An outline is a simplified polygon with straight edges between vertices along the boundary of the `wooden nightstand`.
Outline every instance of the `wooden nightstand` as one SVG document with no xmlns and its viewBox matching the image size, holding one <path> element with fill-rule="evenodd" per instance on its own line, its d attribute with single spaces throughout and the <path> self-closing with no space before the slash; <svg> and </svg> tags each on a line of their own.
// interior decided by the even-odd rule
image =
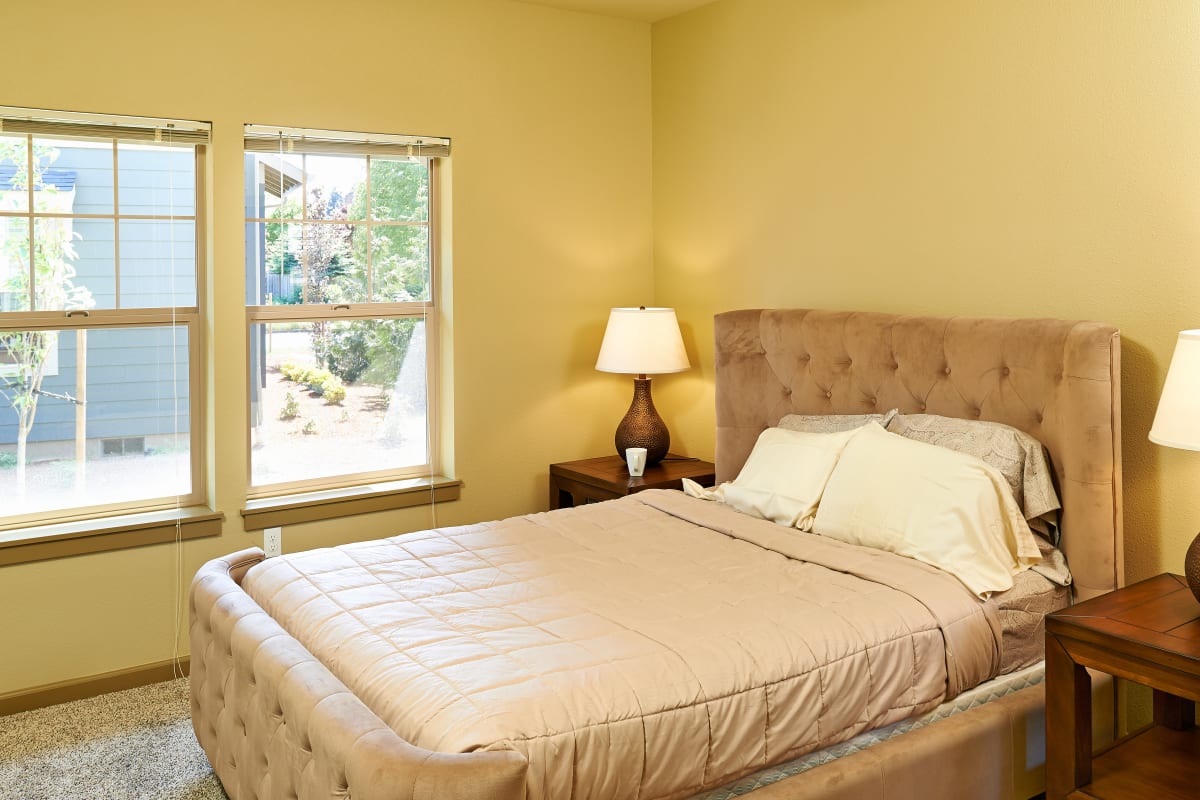
<svg viewBox="0 0 1200 800">
<path fill-rule="evenodd" d="M 1195 799 L 1200 796 L 1200 729 L 1195 728 L 1195 701 L 1200 701 L 1200 606 L 1181 576 L 1164 574 L 1049 615 L 1046 619 L 1046 668 L 1047 800 L 1109 798 Z M 1093 758 L 1091 736 L 1091 697 L 1088 667 L 1149 686 L 1154 690 L 1154 724 L 1123 739 Z"/>
<path fill-rule="evenodd" d="M 565 508 L 584 503 L 614 499 L 648 489 L 680 489 L 684 477 L 706 486 L 711 485 L 715 477 L 715 465 L 709 462 L 669 455 L 656 466 L 646 468 L 643 477 L 630 477 L 624 460 L 615 455 L 550 465 L 549 490 L 550 509 Z"/>
</svg>

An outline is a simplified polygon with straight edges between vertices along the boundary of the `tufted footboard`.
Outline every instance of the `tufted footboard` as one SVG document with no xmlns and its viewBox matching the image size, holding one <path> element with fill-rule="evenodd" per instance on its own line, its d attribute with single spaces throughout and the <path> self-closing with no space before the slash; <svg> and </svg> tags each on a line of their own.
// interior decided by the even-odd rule
<svg viewBox="0 0 1200 800">
<path fill-rule="evenodd" d="M 191 703 L 194 732 L 231 800 L 308 800 L 312 798 L 353 798 L 357 800 L 514 800 L 525 797 L 526 760 L 512 751 L 463 754 L 436 753 L 418 748 L 401 739 L 241 589 L 240 581 L 250 567 L 264 559 L 263 551 L 253 548 L 205 563 L 194 579 L 190 591 Z"/>
</svg>

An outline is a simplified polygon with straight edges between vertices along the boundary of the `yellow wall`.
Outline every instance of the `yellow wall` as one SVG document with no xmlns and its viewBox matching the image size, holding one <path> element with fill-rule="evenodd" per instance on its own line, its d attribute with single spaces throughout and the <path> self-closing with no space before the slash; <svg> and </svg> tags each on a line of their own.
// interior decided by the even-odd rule
<svg viewBox="0 0 1200 800">
<path fill-rule="evenodd" d="M 438 506 L 439 524 L 475 521 L 545 508 L 547 463 L 607 452 L 616 423 L 628 402 L 628 382 L 592 370 L 609 307 L 651 301 L 650 30 L 648 24 L 611 20 L 496 0 L 217 2 L 203 4 L 63 1 L 5 3 L 5 68 L 0 71 L 0 104 L 208 120 L 215 126 L 212 151 L 211 423 L 215 504 L 227 517 L 224 536 L 176 548 L 166 545 L 0 568 L 0 693 L 171 658 L 180 591 L 202 560 L 261 541 L 242 532 L 240 514 L 246 486 L 241 125 L 249 123 L 449 136 L 453 139 L 451 303 L 456 475 L 466 482 L 461 501 Z M 428 508 L 284 529 L 284 548 L 292 550 L 428 527 L 433 519 Z"/>
<path fill-rule="evenodd" d="M 962 3 L 957 0 L 725 0 L 652 26 L 493 0 L 251 3 L 220 0 L 199 8 L 136 2 L 60 1 L 6 5 L 5 29 L 31 34 L 7 37 L 0 104 L 204 119 L 213 121 L 212 442 L 215 503 L 228 517 L 225 536 L 175 549 L 167 545 L 0 569 L 0 693 L 170 657 L 179 588 L 203 559 L 257 542 L 239 528 L 245 482 L 240 128 L 246 122 L 453 136 L 452 342 L 457 476 L 467 481 L 462 501 L 438 507 L 438 523 L 468 522 L 544 508 L 546 463 L 609 451 L 613 427 L 628 401 L 628 381 L 591 370 L 609 306 L 647 302 L 677 306 L 696 369 L 656 381 L 655 393 L 681 453 L 713 453 L 711 314 L 740 306 L 801 306 L 941 314 L 1045 315 L 1107 320 L 1122 326 L 1127 568 L 1131 580 L 1181 568 L 1182 552 L 1200 524 L 1200 456 L 1151 446 L 1145 438 L 1177 330 L 1200 323 L 1200 123 L 1200 6 L 1189 0 Z M 428 526 L 431 512 L 419 509 L 285 529 L 285 549 L 293 550 Z"/>
<path fill-rule="evenodd" d="M 915 313 L 1082 318 L 1114 322 L 1123 331 L 1123 427 L 1126 566 L 1129 581 L 1182 568 L 1183 553 L 1200 524 L 1200 455 L 1153 446 L 1146 437 L 1178 330 L 1200 326 L 1200 6 L 1191 0 L 1145 2 L 903 0 L 723 0 L 653 26 L 655 275 L 657 303 L 676 306 L 702 366 L 664 386 L 657 399 L 675 434 L 696 455 L 712 454 L 713 426 L 711 315 L 731 308 L 792 306 Z"/>
</svg>

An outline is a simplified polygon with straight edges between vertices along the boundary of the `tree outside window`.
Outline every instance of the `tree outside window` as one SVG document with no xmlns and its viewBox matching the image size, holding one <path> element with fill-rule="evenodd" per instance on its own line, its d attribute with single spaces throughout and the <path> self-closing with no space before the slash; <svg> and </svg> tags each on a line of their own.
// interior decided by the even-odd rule
<svg viewBox="0 0 1200 800">
<path fill-rule="evenodd" d="M 85 310 L 95 305 L 90 290 L 75 285 L 77 253 L 73 244 L 80 236 L 73 231 L 70 219 L 46 219 L 36 226 L 31 248 L 28 227 L 22 233 L 17 230 L 26 220 L 9 217 L 9 234 L 2 239 L 4 260 L 10 265 L 1 290 L 15 299 L 15 305 L 35 309 Z M 18 425 L 15 460 L 18 490 L 24 495 L 26 487 L 28 437 L 34 425 L 46 375 L 46 367 L 57 345 L 57 332 L 44 330 L 0 331 L 0 357 L 7 368 L 0 378 L 0 395 L 16 412 Z M 0 195 L 0 211 L 19 211 L 27 207 L 31 188 L 36 198 L 34 207 L 61 213 L 70 212 L 72 192 L 60 192 L 56 186 L 43 180 L 47 170 L 60 154 L 56 148 L 34 144 L 30 158 L 25 140 L 0 140 L 0 166 L 9 166 L 14 170 L 8 186 Z M 31 287 L 29 265 L 32 254 L 33 263 Z"/>
</svg>

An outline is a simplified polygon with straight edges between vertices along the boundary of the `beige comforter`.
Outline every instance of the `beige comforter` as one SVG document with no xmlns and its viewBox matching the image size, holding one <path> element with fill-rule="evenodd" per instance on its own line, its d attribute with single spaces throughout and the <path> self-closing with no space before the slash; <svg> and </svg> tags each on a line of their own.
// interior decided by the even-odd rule
<svg viewBox="0 0 1200 800">
<path fill-rule="evenodd" d="M 952 577 L 912 560 L 789 530 L 677 492 L 650 491 L 617 501 L 478 525 L 423 532 L 267 560 L 250 571 L 243 584 L 249 594 L 401 736 L 420 747 L 449 752 L 512 748 L 527 755 L 529 798 L 672 798 L 688 796 L 744 774 L 924 711 L 995 674 L 1000 664 L 1000 632 L 993 613 Z"/>
</svg>

